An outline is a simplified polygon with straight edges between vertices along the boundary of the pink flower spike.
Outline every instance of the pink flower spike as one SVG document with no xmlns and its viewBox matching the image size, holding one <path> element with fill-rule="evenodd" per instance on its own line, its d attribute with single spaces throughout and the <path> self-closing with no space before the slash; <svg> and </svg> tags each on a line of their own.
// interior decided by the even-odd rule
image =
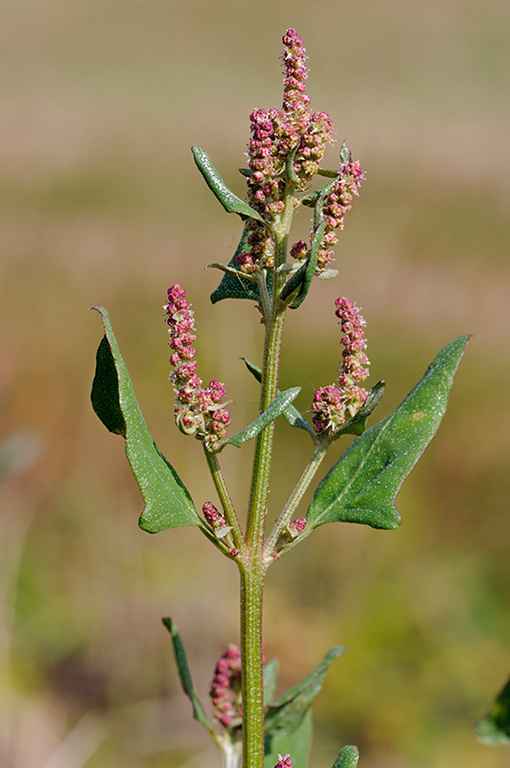
<svg viewBox="0 0 510 768">
<path fill-rule="evenodd" d="M 231 730 L 236 727 L 240 727 L 242 715 L 241 692 L 241 652 L 234 644 L 229 644 L 227 649 L 217 662 L 214 677 L 211 685 L 210 694 L 214 710 L 213 715 L 225 728 Z"/>
<path fill-rule="evenodd" d="M 290 756 L 290 753 L 283 757 L 280 753 L 278 756 L 278 762 L 275 767 L 276 768 L 293 768 Z"/>
<path fill-rule="evenodd" d="M 222 383 L 214 380 L 204 390 L 202 381 L 196 373 L 195 349 L 193 345 L 196 339 L 193 311 L 186 298 L 186 291 L 177 283 L 168 288 L 167 302 L 163 307 L 165 314 L 165 321 L 169 327 L 171 355 L 170 360 L 173 370 L 169 377 L 173 384 L 176 398 L 174 415 L 178 428 L 185 434 L 193 434 L 204 443 L 208 450 L 214 450 L 218 444 L 226 436 L 226 429 L 230 422 L 229 411 L 221 405 L 227 391 Z"/>
<path fill-rule="evenodd" d="M 335 301 L 336 315 L 340 321 L 342 333 L 341 342 L 345 348 L 342 354 L 342 362 L 336 384 L 315 390 L 312 406 L 313 415 L 312 420 L 315 432 L 319 434 L 326 432 L 332 435 L 347 421 L 353 418 L 366 401 L 369 392 L 358 385 L 369 376 L 369 361 L 365 352 L 366 344 L 364 328 L 365 322 L 357 305 L 342 296 Z"/>
</svg>

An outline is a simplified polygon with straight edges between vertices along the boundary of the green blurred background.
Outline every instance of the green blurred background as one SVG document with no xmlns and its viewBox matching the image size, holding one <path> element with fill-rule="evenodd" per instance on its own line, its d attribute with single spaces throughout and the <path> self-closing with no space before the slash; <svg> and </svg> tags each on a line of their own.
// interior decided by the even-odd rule
<svg viewBox="0 0 510 768">
<path fill-rule="evenodd" d="M 509 661 L 509 331 L 509 111 L 510 7 L 507 0 L 271 1 L 122 0 L 7 0 L 2 9 L 0 89 L 1 342 L 0 733 L 0 764 L 6 768 L 143 768 L 220 766 L 179 687 L 162 615 L 173 615 L 185 640 L 198 690 L 205 699 L 216 658 L 238 635 L 236 571 L 192 528 L 148 536 L 136 527 L 142 503 L 125 461 L 122 440 L 107 433 L 90 409 L 89 394 L 101 324 L 90 305 L 107 305 L 149 427 L 200 505 L 213 496 L 198 443 L 174 430 L 162 305 L 169 284 L 184 283 L 196 312 L 201 376 L 226 381 L 236 428 L 254 417 L 258 392 L 238 357 L 260 361 L 261 328 L 252 304 L 224 302 L 211 309 L 208 298 L 219 276 L 202 268 L 208 261 L 228 261 L 240 233 L 240 220 L 223 213 L 194 168 L 189 146 L 204 145 L 229 184 L 242 196 L 244 184 L 236 169 L 243 164 L 251 108 L 281 105 L 280 36 L 289 25 L 301 31 L 310 59 L 309 91 L 314 109 L 327 110 L 368 176 L 337 247 L 338 280 L 317 284 L 300 312 L 289 316 L 281 386 L 304 385 L 298 405 L 308 409 L 313 388 L 333 381 L 340 353 L 332 300 L 342 293 L 359 303 L 367 321 L 373 379 L 388 382 L 379 419 L 398 404 L 440 348 L 457 335 L 472 333 L 441 431 L 398 496 L 403 525 L 397 532 L 379 532 L 359 526 L 324 526 L 269 573 L 266 602 L 266 655 L 282 658 L 282 689 L 304 676 L 334 643 L 346 644 L 350 652 L 335 665 L 317 702 L 313 768 L 330 768 L 341 744 L 358 743 L 364 768 L 502 768 L 509 763 L 509 749 L 479 745 L 470 731 L 508 675 Z M 282 458 L 273 475 L 272 512 L 285 500 L 310 452 L 309 440 L 283 425 L 279 442 Z M 250 449 L 225 451 L 223 463 L 239 506 L 246 500 Z"/>
</svg>

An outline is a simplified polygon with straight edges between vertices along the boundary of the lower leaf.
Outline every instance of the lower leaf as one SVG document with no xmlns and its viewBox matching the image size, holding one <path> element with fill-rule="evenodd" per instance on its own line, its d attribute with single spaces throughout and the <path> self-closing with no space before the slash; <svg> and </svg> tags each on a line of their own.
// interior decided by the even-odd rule
<svg viewBox="0 0 510 768">
<path fill-rule="evenodd" d="M 99 346 L 96 361 L 96 369 L 91 396 L 93 408 L 100 419 L 109 430 L 124 437 L 126 454 L 145 503 L 145 507 L 139 521 L 140 527 L 151 534 L 173 527 L 199 525 L 201 521 L 195 510 L 190 494 L 171 465 L 157 448 L 144 420 L 134 393 L 128 373 L 120 352 L 107 311 L 102 307 L 94 307 L 102 316 L 105 335 Z"/>
<path fill-rule="evenodd" d="M 442 349 L 429 367 L 422 378 L 394 412 L 353 441 L 319 485 L 308 510 L 307 519 L 314 527 L 330 522 L 352 522 L 364 524 L 377 528 L 390 529 L 398 527 L 401 521 L 400 516 L 394 504 L 394 499 L 403 481 L 412 469 L 437 430 L 446 409 L 448 397 L 456 370 L 469 336 L 457 338 Z"/>
</svg>

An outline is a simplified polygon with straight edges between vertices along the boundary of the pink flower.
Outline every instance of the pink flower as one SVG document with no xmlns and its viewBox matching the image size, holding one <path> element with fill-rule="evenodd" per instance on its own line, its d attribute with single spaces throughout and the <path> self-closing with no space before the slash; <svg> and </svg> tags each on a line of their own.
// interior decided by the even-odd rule
<svg viewBox="0 0 510 768">
<path fill-rule="evenodd" d="M 300 518 L 291 522 L 288 527 L 293 532 L 297 534 L 301 533 L 305 528 L 307 524 L 306 518 Z"/>
<path fill-rule="evenodd" d="M 290 756 L 290 753 L 283 757 L 280 753 L 278 756 L 278 762 L 275 768 L 293 768 Z"/>
</svg>

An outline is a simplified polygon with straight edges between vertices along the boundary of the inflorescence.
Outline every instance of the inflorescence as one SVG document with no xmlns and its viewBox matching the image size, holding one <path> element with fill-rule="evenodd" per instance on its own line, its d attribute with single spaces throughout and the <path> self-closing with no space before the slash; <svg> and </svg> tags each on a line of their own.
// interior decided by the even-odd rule
<svg viewBox="0 0 510 768">
<path fill-rule="evenodd" d="M 251 137 L 248 147 L 248 202 L 262 216 L 263 222 L 249 220 L 247 246 L 236 258 L 239 270 L 249 273 L 274 268 L 274 244 L 270 228 L 277 226 L 284 212 L 286 196 L 291 185 L 294 192 L 304 191 L 318 172 L 327 145 L 333 143 L 334 124 L 326 112 L 311 112 L 310 99 L 306 93 L 307 58 L 302 39 L 294 29 L 289 29 L 283 37 L 284 51 L 282 57 L 284 80 L 283 104 L 281 109 L 255 109 L 250 116 L 251 126 Z M 320 243 L 316 274 L 325 272 L 332 260 L 332 247 L 339 241 L 333 230 L 343 227 L 343 219 L 359 189 L 363 174 L 358 162 L 347 161 L 341 164 L 336 181 L 325 203 L 324 212 L 327 227 Z M 291 248 L 291 255 L 299 261 L 307 257 L 310 247 L 301 239 Z M 293 207 L 299 204 L 298 198 L 293 198 Z"/>
<path fill-rule="evenodd" d="M 290 753 L 283 757 L 280 753 L 278 756 L 278 762 L 275 768 L 293 768 L 290 756 Z"/>
<path fill-rule="evenodd" d="M 168 301 L 163 307 L 165 314 L 165 320 L 169 327 L 170 340 L 169 345 L 172 350 L 170 361 L 174 369 L 168 379 L 173 383 L 176 397 L 174 414 L 177 427 L 185 434 L 193 434 L 204 443 L 208 450 L 214 450 L 226 434 L 226 429 L 230 422 L 230 415 L 222 401 L 226 393 L 224 385 L 217 381 L 212 380 L 205 389 L 201 380 L 196 373 L 197 364 L 195 358 L 196 351 L 193 346 L 196 339 L 196 333 L 194 323 L 194 315 L 186 298 L 186 291 L 177 283 L 168 289 Z"/>
<path fill-rule="evenodd" d="M 342 297 L 336 300 L 336 315 L 339 319 L 343 335 L 341 341 L 345 348 L 342 354 L 342 362 L 336 384 L 315 390 L 312 407 L 314 428 L 317 435 L 328 431 L 331 436 L 348 420 L 354 417 L 365 402 L 368 395 L 368 391 L 358 385 L 369 376 L 369 361 L 365 351 L 367 345 L 364 330 L 365 322 L 357 305 Z"/>
<path fill-rule="evenodd" d="M 210 695 L 214 709 L 214 717 L 226 728 L 231 730 L 240 726 L 242 715 L 241 680 L 241 651 L 233 644 L 229 644 L 228 648 L 218 661 L 216 667 L 210 691 Z"/>
</svg>

